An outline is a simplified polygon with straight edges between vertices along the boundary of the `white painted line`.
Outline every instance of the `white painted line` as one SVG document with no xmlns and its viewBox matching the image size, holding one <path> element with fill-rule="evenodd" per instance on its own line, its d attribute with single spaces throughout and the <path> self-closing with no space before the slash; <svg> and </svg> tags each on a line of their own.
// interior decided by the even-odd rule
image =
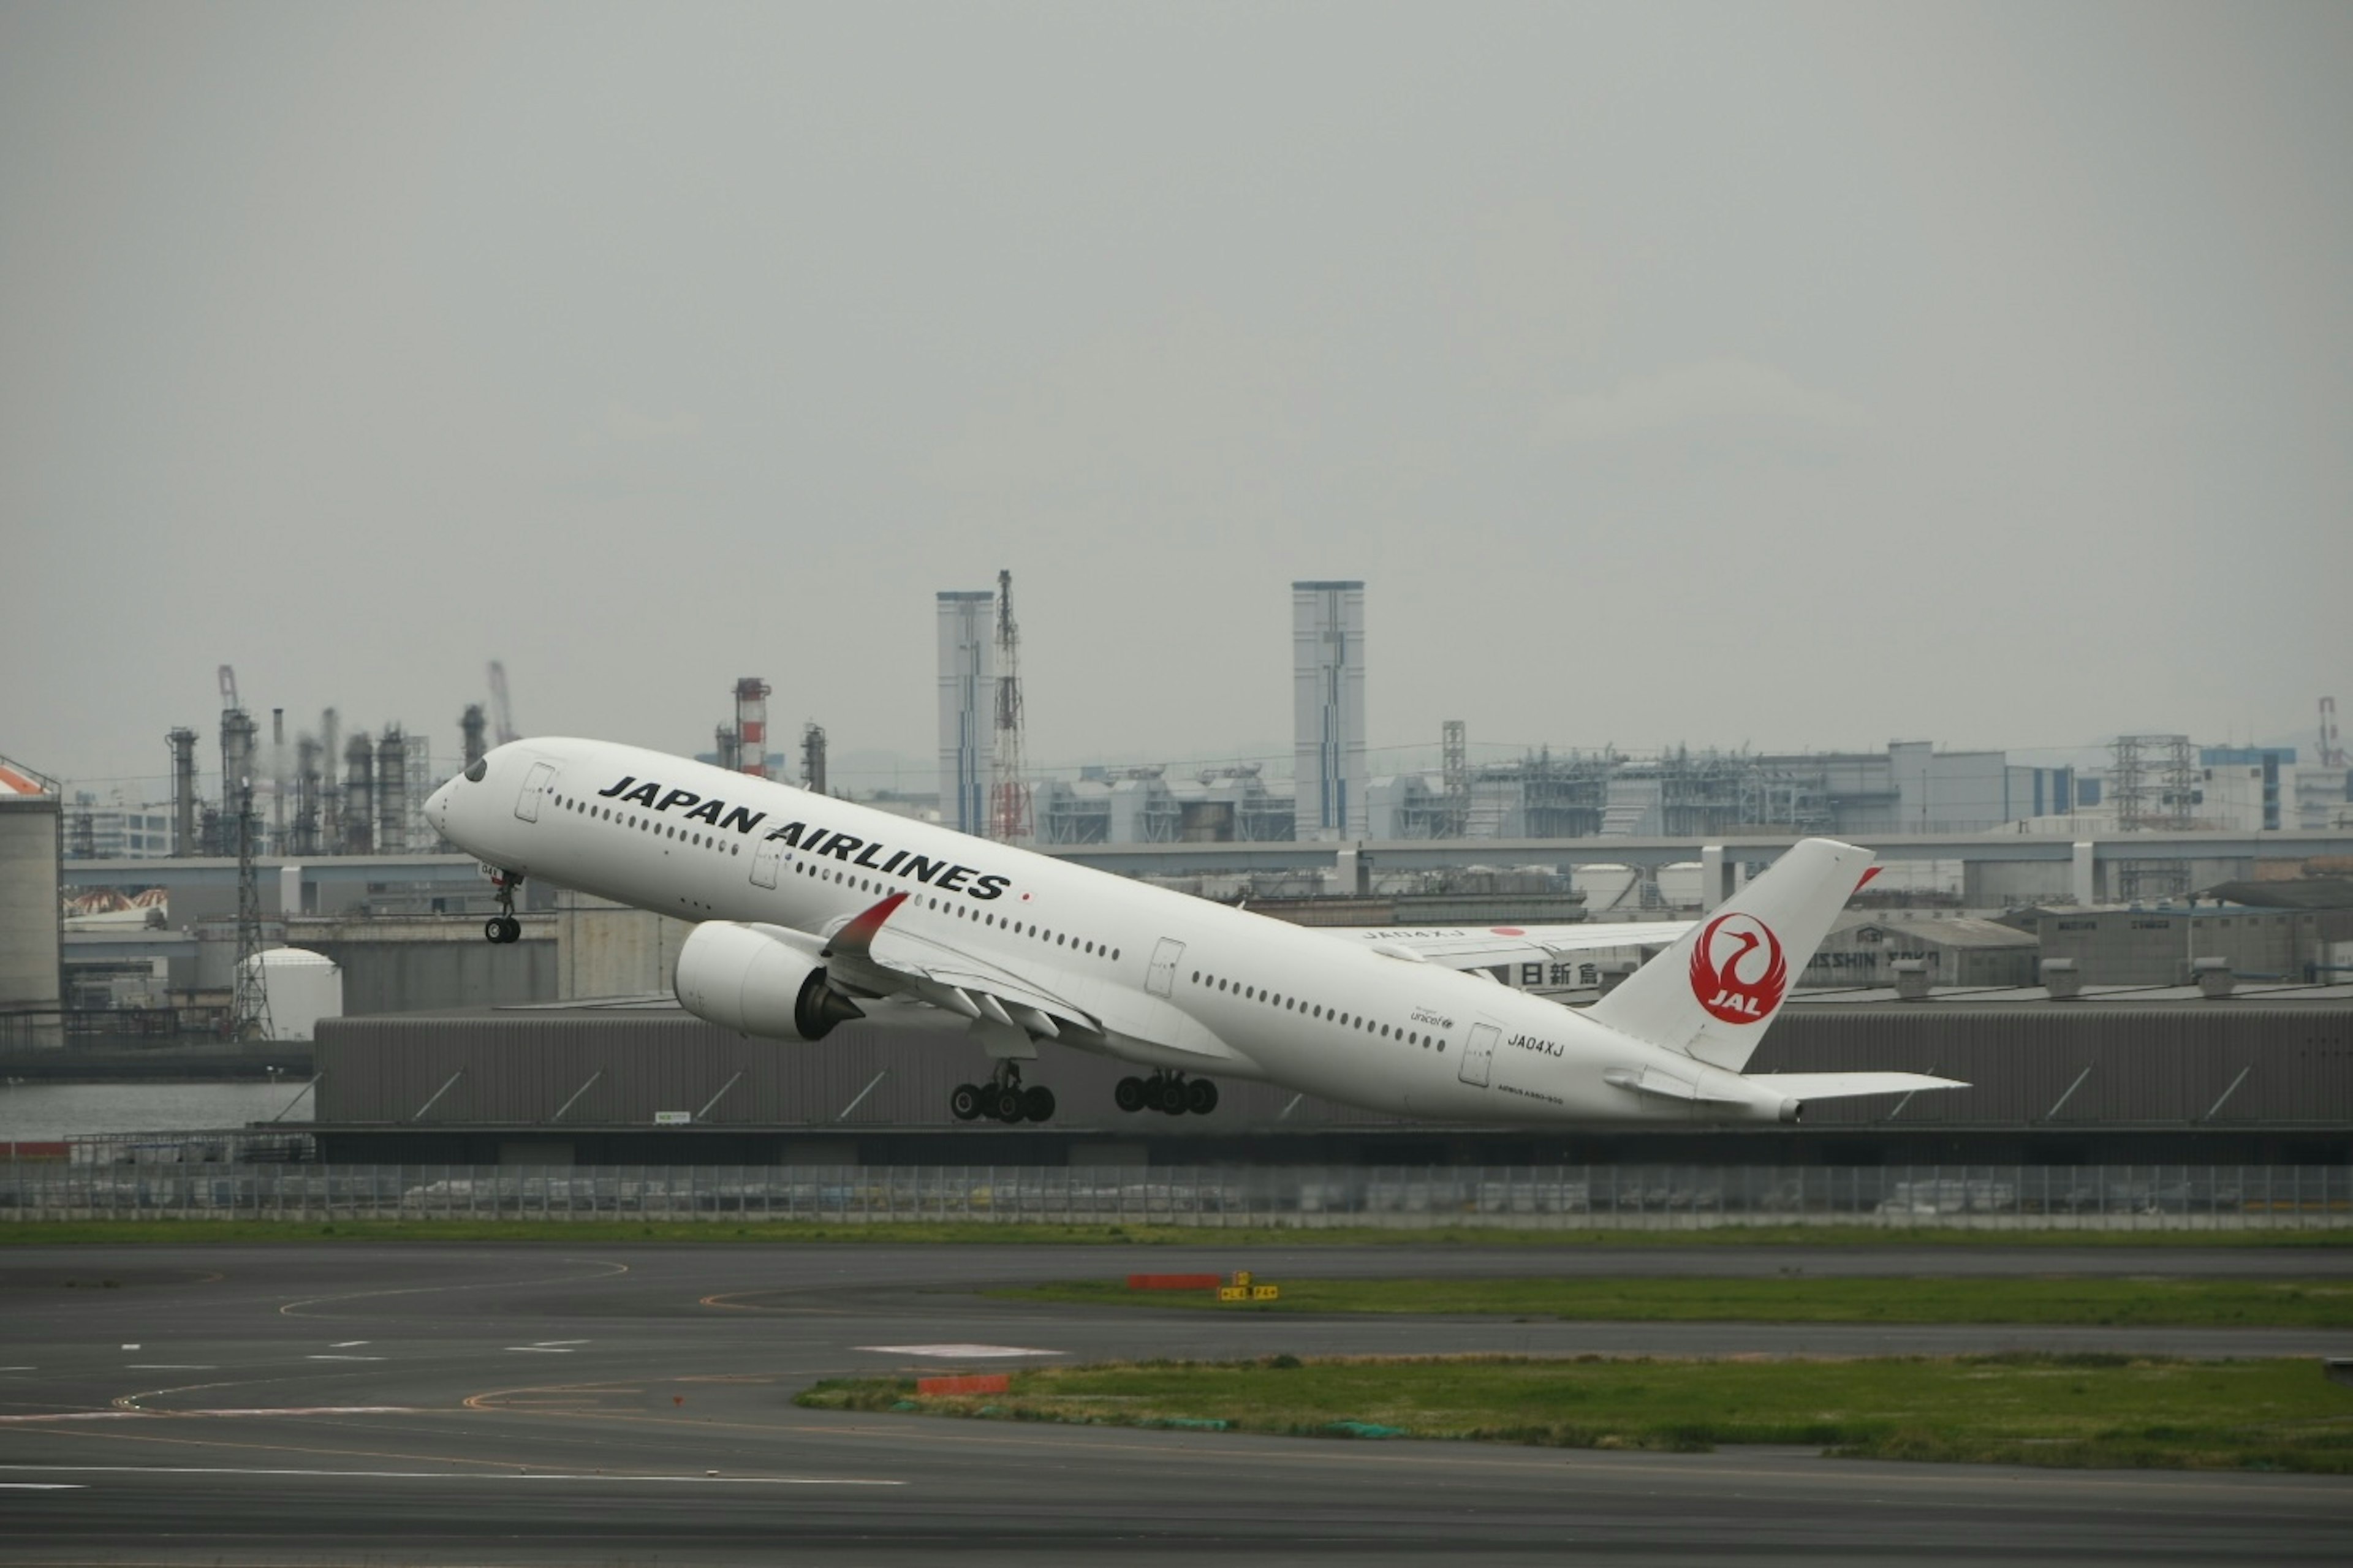
<svg viewBox="0 0 2353 1568">
<path fill-rule="evenodd" d="M 38 1371 L 37 1367 L 26 1365 L 27 1366 L 0 1366 L 0 1373 L 26 1372 Z"/>
<path fill-rule="evenodd" d="M 125 1363 L 125 1370 L 217 1370 L 217 1363 Z"/>
<path fill-rule="evenodd" d="M 518 1352 L 543 1353 L 573 1353 L 569 1349 L 543 1345 L 506 1346 L 508 1352 Z"/>
<path fill-rule="evenodd" d="M 383 1361 L 385 1357 L 374 1355 L 313 1353 L 305 1358 L 318 1362 L 371 1363 Z"/>
<path fill-rule="evenodd" d="M 85 1489 L 82 1483 L 0 1482 L 0 1489 L 45 1490 L 69 1489 Z"/>
<path fill-rule="evenodd" d="M 351 1479 L 412 1479 L 435 1480 L 634 1482 L 685 1482 L 706 1485 L 899 1487 L 910 1483 L 893 1479 L 807 1477 L 718 1477 L 676 1474 L 485 1473 L 479 1471 L 438 1471 L 417 1472 L 369 1470 L 120 1466 L 53 1466 L 5 1465 L 0 1471 L 60 1474 L 193 1475 Z"/>
<path fill-rule="evenodd" d="M 536 1347 L 560 1347 L 583 1345 L 593 1342 L 586 1339 L 573 1339 L 575 1340 L 534 1342 Z"/>
<path fill-rule="evenodd" d="M 276 1417 L 337 1415 L 426 1413 L 427 1407 L 376 1406 L 305 1407 L 163 1410 L 120 1409 L 25 1415 L 0 1415 L 0 1424 L 39 1424 L 73 1421 L 174 1419 L 186 1417 Z M 9 1468 L 43 1468 L 0 1466 L 0 1469 Z"/>
<path fill-rule="evenodd" d="M 999 1358 L 1064 1355 L 1068 1352 L 1052 1350 L 968 1343 L 942 1343 L 920 1345 L 871 1345 L 854 1347 L 860 1351 L 880 1353 L 954 1359 Z"/>
<path fill-rule="evenodd" d="M 138 1343 L 125 1343 L 121 1346 L 121 1351 L 132 1352 L 136 1352 L 142 1349 L 142 1345 Z"/>
<path fill-rule="evenodd" d="M 331 1345 L 331 1349 L 350 1349 L 366 1345 L 372 1342 L 362 1340 L 348 1342 L 340 1342 Z"/>
</svg>

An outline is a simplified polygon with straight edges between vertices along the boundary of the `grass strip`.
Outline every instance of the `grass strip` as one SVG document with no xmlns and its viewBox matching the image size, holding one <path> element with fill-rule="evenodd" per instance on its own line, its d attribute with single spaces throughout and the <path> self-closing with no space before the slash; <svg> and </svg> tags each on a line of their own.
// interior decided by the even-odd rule
<svg viewBox="0 0 2353 1568">
<path fill-rule="evenodd" d="M 359 1241 L 610 1243 L 635 1242 L 1166 1246 L 1243 1249 L 1261 1247 L 1456 1247 L 1552 1249 L 1716 1247 L 2042 1247 L 2333 1248 L 2353 1246 L 2353 1226 L 2329 1229 L 2213 1231 L 1993 1230 L 1864 1226 L 1731 1226 L 1673 1229 L 1335 1226 L 1207 1228 L 1165 1225 L 1010 1223 L 977 1221 L 777 1221 L 717 1216 L 708 1220 L 427 1217 L 391 1219 L 215 1219 L 192 1216 L 179 1219 L 0 1221 L 0 1247 L 160 1243 Z"/>
<path fill-rule="evenodd" d="M 1121 1306 L 1228 1312 L 1509 1315 L 1522 1320 L 1926 1323 L 1992 1323 L 2238 1328 L 2281 1327 L 2341 1328 L 2353 1321 L 2353 1279 L 2257 1280 L 2176 1278 L 1872 1278 L 1788 1274 L 1764 1279 L 1669 1278 L 1432 1279 L 1282 1279 L 1280 1299 L 1272 1302 L 1220 1303 L 1211 1291 L 1132 1291 L 1121 1280 L 1078 1280 L 994 1289 L 991 1297 L 1089 1307 Z"/>
<path fill-rule="evenodd" d="M 2006 1354 L 1956 1357 L 1788 1361 L 1480 1357 L 1161 1362 L 1016 1371 L 1004 1395 L 916 1399 L 913 1377 L 828 1381 L 797 1396 L 803 1407 L 1324 1437 L 1408 1437 L 1584 1448 L 1700 1452 L 1735 1444 L 1805 1445 L 1836 1457 L 2073 1468 L 2217 1468 L 2353 1474 L 2353 1392 L 2335 1384 L 2308 1359 L 2211 1362 L 2090 1354 Z"/>
</svg>

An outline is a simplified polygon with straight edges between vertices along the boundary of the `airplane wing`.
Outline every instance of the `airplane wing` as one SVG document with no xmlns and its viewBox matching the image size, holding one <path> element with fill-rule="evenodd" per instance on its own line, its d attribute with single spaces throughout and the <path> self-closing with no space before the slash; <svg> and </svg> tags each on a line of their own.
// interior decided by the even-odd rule
<svg viewBox="0 0 2353 1568">
<path fill-rule="evenodd" d="M 1542 963 L 1581 953 L 1631 948 L 1665 948 L 1682 938 L 1695 921 L 1672 921 L 1516 927 L 1369 928 L 1329 933 L 1363 943 L 1388 956 L 1430 963 L 1455 969 L 1477 969 L 1520 963 Z"/>
<path fill-rule="evenodd" d="M 835 983 L 860 995 L 909 997 L 987 1026 L 1014 1029 L 1032 1040 L 1050 1039 L 1084 1048 L 1104 1048 L 1114 1035 L 1146 1043 L 1228 1071 L 1255 1069 L 1253 1065 L 1208 1030 L 1164 1000 L 1137 994 L 1098 993 L 1117 1010 L 1112 1015 L 1076 1001 L 1050 973 L 1019 973 L 928 935 L 890 923 L 890 918 L 908 895 L 895 894 L 837 926 L 824 939 L 794 932 L 786 940 L 816 949 Z M 763 928 L 780 934 L 788 928 Z"/>
<path fill-rule="evenodd" d="M 1050 987 L 918 933 L 886 923 L 909 895 L 897 892 L 833 929 L 818 955 L 826 959 L 835 983 L 871 996 L 904 994 L 968 1018 L 982 1019 L 1017 1028 L 1037 1037 L 1101 1039 L 1103 1034 L 1102 1020 Z"/>
</svg>

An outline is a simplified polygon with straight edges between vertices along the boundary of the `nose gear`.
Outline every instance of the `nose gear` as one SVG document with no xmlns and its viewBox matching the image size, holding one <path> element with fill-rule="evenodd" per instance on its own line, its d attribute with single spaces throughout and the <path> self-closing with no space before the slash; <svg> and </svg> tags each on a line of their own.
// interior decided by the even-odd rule
<svg viewBox="0 0 2353 1568">
<path fill-rule="evenodd" d="M 515 892 L 524 882 L 524 876 L 493 868 L 490 879 L 498 898 L 501 912 L 485 922 L 484 930 L 487 940 L 494 944 L 510 944 L 521 939 L 521 925 L 513 911 Z"/>
</svg>

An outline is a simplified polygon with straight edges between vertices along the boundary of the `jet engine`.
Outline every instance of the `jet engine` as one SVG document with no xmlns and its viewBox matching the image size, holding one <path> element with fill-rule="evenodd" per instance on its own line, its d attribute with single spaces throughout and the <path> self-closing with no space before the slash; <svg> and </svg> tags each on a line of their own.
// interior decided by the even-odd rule
<svg viewBox="0 0 2353 1568">
<path fill-rule="evenodd" d="M 821 961 L 756 926 L 712 921 L 698 925 L 681 949 L 675 967 L 674 992 L 681 1005 L 698 1016 L 744 1034 L 771 1038 L 821 1039 L 841 1022 L 865 1016 L 853 1001 L 831 986 Z"/>
</svg>

